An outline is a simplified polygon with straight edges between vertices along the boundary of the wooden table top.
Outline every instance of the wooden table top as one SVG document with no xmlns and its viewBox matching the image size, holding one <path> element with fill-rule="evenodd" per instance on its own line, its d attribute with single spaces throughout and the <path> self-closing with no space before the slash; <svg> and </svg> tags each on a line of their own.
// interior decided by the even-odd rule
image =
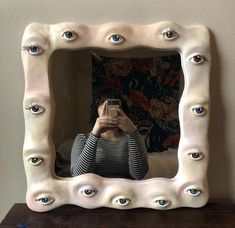
<svg viewBox="0 0 235 228">
<path fill-rule="evenodd" d="M 0 227 L 18 227 L 23 228 L 30 227 L 51 227 L 49 228 L 58 227 L 101 228 L 120 228 L 131 227 L 138 228 L 143 227 L 147 228 L 156 227 L 183 227 L 188 228 L 193 227 L 197 228 L 206 227 L 211 228 L 222 227 L 231 228 L 235 227 L 235 204 L 217 203 L 208 203 L 205 207 L 196 209 L 192 208 L 180 208 L 172 210 L 162 211 L 142 208 L 127 210 L 119 210 L 107 208 L 91 209 L 86 209 L 70 205 L 66 205 L 53 210 L 52 211 L 40 213 L 31 211 L 26 204 L 16 203 L 10 210 L 1 223 Z"/>
</svg>

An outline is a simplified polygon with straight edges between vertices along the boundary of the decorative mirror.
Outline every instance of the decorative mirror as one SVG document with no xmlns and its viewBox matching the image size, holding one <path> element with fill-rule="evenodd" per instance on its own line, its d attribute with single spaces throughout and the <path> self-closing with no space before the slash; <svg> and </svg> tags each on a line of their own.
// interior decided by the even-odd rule
<svg viewBox="0 0 235 228">
<path fill-rule="evenodd" d="M 72 204 L 87 208 L 109 207 L 119 209 L 128 209 L 140 207 L 156 209 L 171 209 L 179 207 L 201 207 L 206 204 L 209 196 L 207 180 L 208 152 L 209 96 L 210 54 L 210 39 L 208 29 L 203 26 L 184 27 L 169 21 L 147 25 L 138 25 L 115 23 L 100 25 L 83 25 L 76 23 L 64 23 L 52 25 L 48 25 L 33 23 L 26 27 L 22 42 L 22 56 L 25 78 L 25 91 L 23 104 L 25 121 L 25 136 L 23 152 L 24 163 L 27 179 L 27 193 L 26 200 L 27 204 L 32 210 L 41 212 L 50 210 L 65 204 Z M 115 168 L 110 162 L 110 175 L 104 175 L 92 171 L 76 175 L 71 174 L 71 153 L 75 138 L 78 133 L 91 132 L 89 122 L 92 103 L 101 89 L 112 92 L 118 92 L 127 103 L 129 110 L 127 114 L 135 125 L 136 131 L 140 136 L 138 143 L 143 144 L 143 153 L 146 159 L 145 171 L 139 176 L 112 176 Z M 133 167 L 141 168 L 141 164 Z M 115 151 L 115 147 L 110 147 Z"/>
</svg>

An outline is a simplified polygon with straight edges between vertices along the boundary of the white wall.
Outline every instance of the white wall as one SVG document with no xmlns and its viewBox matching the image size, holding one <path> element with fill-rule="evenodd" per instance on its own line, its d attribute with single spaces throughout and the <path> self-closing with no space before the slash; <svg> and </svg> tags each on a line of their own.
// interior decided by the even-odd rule
<svg viewBox="0 0 235 228">
<path fill-rule="evenodd" d="M 111 0 L 79 0 L 75 1 L 59 0 L 27 0 L 0 0 L 0 7 L 0 91 L 0 222 L 13 204 L 19 202 L 25 202 L 26 182 L 22 159 L 22 149 L 24 134 L 24 123 L 22 111 L 22 103 L 24 87 L 23 73 L 20 55 L 20 46 L 22 34 L 26 25 L 32 22 L 53 23 L 68 21 L 75 21 L 92 24 L 99 24 L 112 21 L 145 24 L 151 23 L 163 20 L 171 20 L 184 25 L 203 24 L 210 28 L 212 35 L 212 43 L 213 65 L 211 77 L 211 96 L 212 100 L 210 136 L 211 151 L 210 151 L 209 180 L 211 196 L 211 200 L 218 201 L 235 201 L 235 136 L 234 132 L 235 126 L 235 66 L 234 62 L 235 46 L 235 16 L 234 12 L 235 0 L 215 0 L 211 1 L 199 0 L 122 0 L 117 1 Z"/>
</svg>

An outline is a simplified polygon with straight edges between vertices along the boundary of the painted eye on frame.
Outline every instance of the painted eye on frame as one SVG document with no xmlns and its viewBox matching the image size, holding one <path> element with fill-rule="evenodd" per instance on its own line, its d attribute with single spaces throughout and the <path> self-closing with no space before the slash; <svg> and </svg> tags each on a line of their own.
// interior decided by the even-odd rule
<svg viewBox="0 0 235 228">
<path fill-rule="evenodd" d="M 189 195 L 194 197 L 195 196 L 199 196 L 197 195 L 201 194 L 202 191 L 199 189 L 193 187 L 191 188 L 186 189 L 186 193 L 190 194 Z"/>
<path fill-rule="evenodd" d="M 36 200 L 37 201 L 41 203 L 41 204 L 47 206 L 45 205 L 49 205 L 52 204 L 55 200 L 55 199 L 49 196 L 41 196 L 43 197 L 39 196 Z"/>
<path fill-rule="evenodd" d="M 113 34 L 109 36 L 108 39 L 110 41 L 112 42 L 110 43 L 117 44 L 122 44 L 120 43 L 124 42 L 125 38 L 124 40 L 124 37 L 118 34 Z"/>
<path fill-rule="evenodd" d="M 97 192 L 97 191 L 94 187 L 90 186 L 85 186 L 81 188 L 80 193 L 83 195 L 81 196 L 89 197 L 93 197 Z"/>
<path fill-rule="evenodd" d="M 120 206 L 127 206 L 131 201 L 131 200 L 125 197 L 119 196 L 120 197 L 116 197 L 113 201 L 113 203 L 118 204 Z"/>
<path fill-rule="evenodd" d="M 62 33 L 61 37 L 66 41 L 73 41 L 78 38 L 78 36 L 76 32 L 74 31 L 66 31 Z"/>
<path fill-rule="evenodd" d="M 129 204 L 130 202 L 130 200 L 129 199 L 121 198 L 117 200 L 116 199 L 116 203 L 117 203 L 122 206 L 125 206 Z"/>
<path fill-rule="evenodd" d="M 193 106 L 191 109 L 194 115 L 195 114 L 196 116 L 200 116 L 199 117 L 203 116 L 208 112 L 206 110 L 203 106 L 199 105 L 195 105 L 197 106 Z"/>
<path fill-rule="evenodd" d="M 191 152 L 189 153 L 188 154 L 188 155 L 191 159 L 196 160 L 200 160 L 204 158 L 204 154 L 201 152 Z"/>
<path fill-rule="evenodd" d="M 33 45 L 25 46 L 24 45 L 23 50 L 25 50 L 30 54 L 34 56 L 37 56 L 43 53 L 44 50 L 43 49 L 40 45 L 35 45 L 31 44 Z"/>
<path fill-rule="evenodd" d="M 156 202 L 155 203 L 157 207 L 161 208 L 165 208 L 169 206 L 170 205 L 170 201 L 169 201 L 165 199 L 158 199 L 154 201 Z"/>
<path fill-rule="evenodd" d="M 25 109 L 30 111 L 32 114 L 37 115 L 42 113 L 46 110 L 45 109 L 43 106 L 36 104 L 32 104 L 34 105 L 28 105 Z"/>
<path fill-rule="evenodd" d="M 41 164 L 43 160 L 42 158 L 38 157 L 32 157 L 27 160 L 34 166 L 37 166 Z"/>
<path fill-rule="evenodd" d="M 194 64 L 201 64 L 205 62 L 207 60 L 206 57 L 202 56 L 204 55 L 197 54 L 195 54 L 189 57 L 189 61 Z"/>
<path fill-rule="evenodd" d="M 162 37 L 163 36 L 165 40 L 169 41 L 177 39 L 179 36 L 177 32 L 175 30 L 171 29 L 166 29 L 168 30 L 164 30 L 162 33 Z"/>
</svg>

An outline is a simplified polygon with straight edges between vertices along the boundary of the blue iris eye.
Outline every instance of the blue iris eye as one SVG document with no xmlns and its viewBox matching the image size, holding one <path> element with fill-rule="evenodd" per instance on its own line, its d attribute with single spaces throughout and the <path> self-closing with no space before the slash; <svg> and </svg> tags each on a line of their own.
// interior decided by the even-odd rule
<svg viewBox="0 0 235 228">
<path fill-rule="evenodd" d="M 34 199 L 40 203 L 45 206 L 53 203 L 55 200 L 54 198 L 46 195 L 42 195 L 40 196 L 36 199 Z"/>
<path fill-rule="evenodd" d="M 170 205 L 170 201 L 169 201 L 165 199 L 158 199 L 154 201 L 155 205 L 159 208 L 165 208 L 169 206 Z"/>
<path fill-rule="evenodd" d="M 167 203 L 167 201 L 165 200 L 159 200 L 159 204 L 162 206 L 166 205 Z"/>
<path fill-rule="evenodd" d="M 27 51 L 28 53 L 34 56 L 37 56 L 41 54 L 44 50 L 39 44 L 30 43 L 32 44 L 28 44 L 24 46 L 23 45 L 23 50 Z"/>
<path fill-rule="evenodd" d="M 195 115 L 200 116 L 204 116 L 206 114 L 206 110 L 203 106 L 199 105 L 201 106 L 197 105 L 194 105 L 196 106 L 193 106 L 191 110 L 192 110 Z"/>
<path fill-rule="evenodd" d="M 36 53 L 38 51 L 38 47 L 34 46 L 32 46 L 31 48 L 30 46 L 30 51 L 34 53 Z"/>
<path fill-rule="evenodd" d="M 118 41 L 122 38 L 117 34 L 113 34 L 115 35 L 112 35 L 113 40 L 116 41 Z"/>
<path fill-rule="evenodd" d="M 190 189 L 190 191 L 189 189 L 190 193 L 194 195 L 198 193 L 198 190 L 196 189 Z"/>
<path fill-rule="evenodd" d="M 198 196 L 201 192 L 202 191 L 196 188 L 192 188 L 194 187 L 187 189 L 186 191 L 192 196 Z"/>
<path fill-rule="evenodd" d="M 201 114 L 202 113 L 204 109 L 200 107 L 201 108 L 196 108 L 195 111 L 199 114 Z"/>
<path fill-rule="evenodd" d="M 48 203 L 49 199 L 47 198 L 43 198 L 41 199 L 42 203 Z"/>
<path fill-rule="evenodd" d="M 112 43 L 116 45 L 117 44 L 122 44 L 120 43 L 124 42 L 124 38 L 120 35 L 115 33 L 115 34 L 110 35 L 108 38 L 109 41 L 110 39 L 111 43 Z"/>
</svg>

